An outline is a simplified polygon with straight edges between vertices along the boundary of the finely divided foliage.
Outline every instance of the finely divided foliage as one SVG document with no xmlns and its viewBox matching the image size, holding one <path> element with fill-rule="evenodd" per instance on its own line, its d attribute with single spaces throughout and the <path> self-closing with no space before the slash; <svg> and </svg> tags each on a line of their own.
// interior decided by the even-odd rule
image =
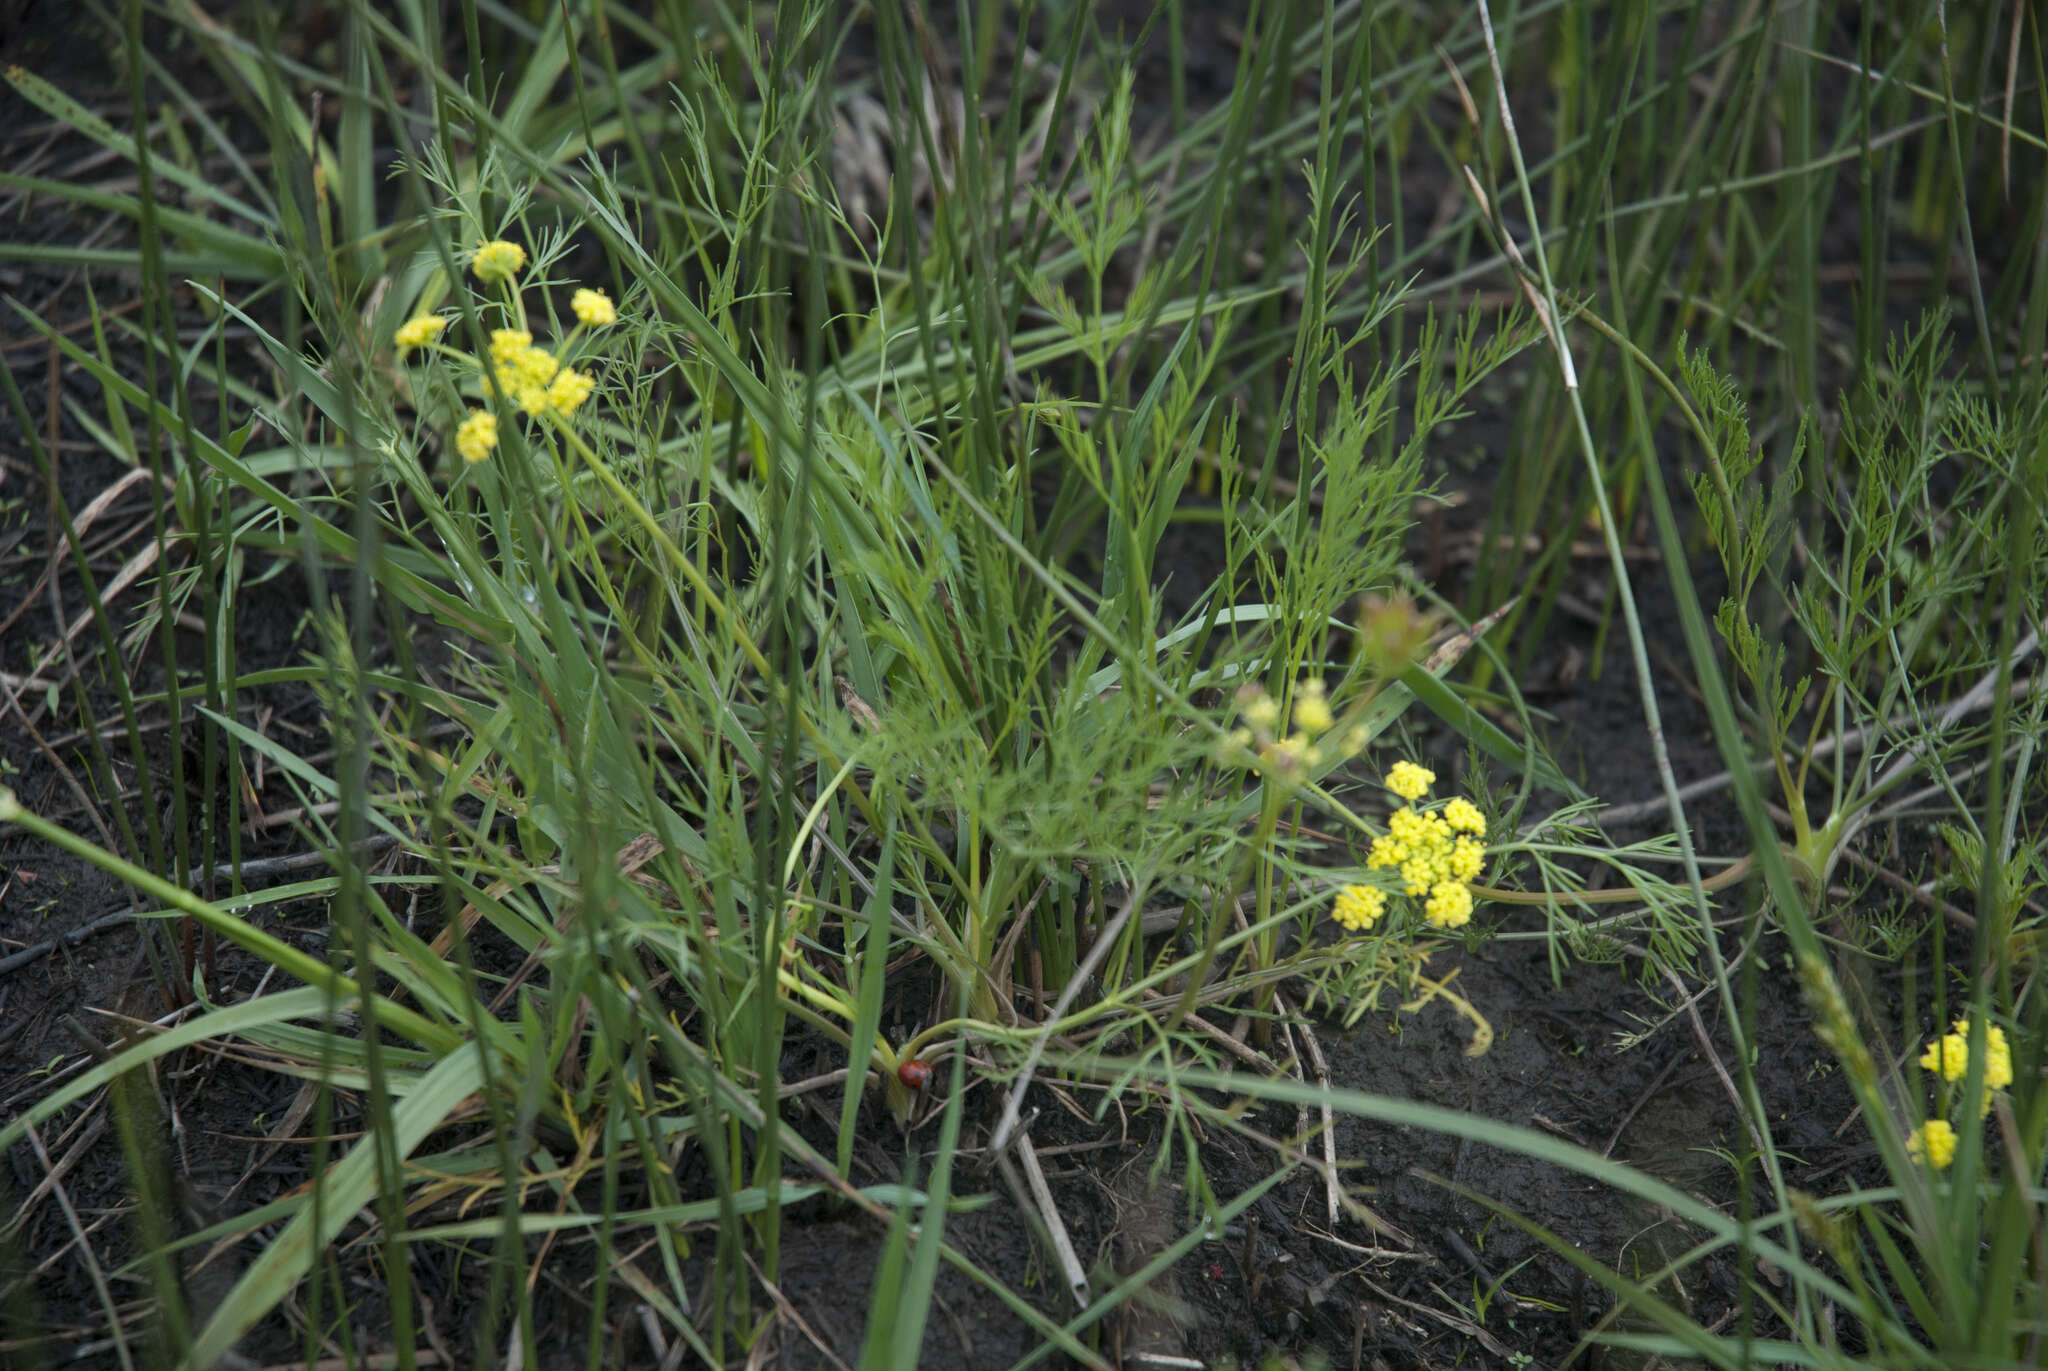
<svg viewBox="0 0 2048 1371">
<path fill-rule="evenodd" d="M 138 118 L 120 129 L 31 71 L 7 71 L 17 95 L 134 174 L 111 191 L 6 172 L 0 185 L 124 218 L 132 250 L 0 243 L 0 258 L 122 272 L 146 305 L 72 330 L 9 299 L 21 326 L 99 392 L 76 422 L 149 488 L 159 570 L 139 615 L 94 574 L 39 421 L 10 370 L 7 397 L 97 638 L 96 677 L 70 673 L 93 837 L 0 788 L 0 827 L 94 864 L 137 894 L 160 975 L 191 1010 L 59 1081 L 0 1128 L 4 1146 L 79 1108 L 112 1108 L 146 1215 L 161 1142 L 140 1105 L 157 1063 L 205 1048 L 306 1081 L 304 1186 L 192 1234 L 141 1229 L 146 1332 L 95 1282 L 123 1365 L 145 1344 L 204 1368 L 283 1328 L 313 1364 L 383 1365 L 355 1343 L 344 1244 L 374 1246 L 390 1343 L 413 1363 L 422 1251 L 480 1264 L 475 1360 L 539 1364 L 530 1292 L 573 1247 L 591 1366 L 624 1326 L 674 1364 L 756 1365 L 803 1322 L 778 1289 L 787 1232 L 829 1200 L 884 1236 L 860 1341 L 824 1350 L 871 1369 L 917 1365 L 942 1267 L 959 1271 L 1030 1328 L 1040 1354 L 1115 1365 L 1103 1319 L 1298 1174 L 1333 1230 L 1381 1232 L 1338 1119 L 1443 1131 L 1575 1172 L 1678 1218 L 1697 1244 L 1658 1270 L 1540 1236 L 1611 1303 L 1573 1337 L 1723 1367 L 2037 1365 L 2048 1333 L 2042 1006 L 2041 606 L 2048 601 L 2048 202 L 1999 193 L 2040 182 L 2042 34 L 2023 5 L 1996 24 L 1940 8 L 1640 6 L 1249 6 L 1229 81 L 1203 106 L 1083 6 L 915 6 L 485 6 L 341 5 L 316 62 L 253 11 L 244 28 L 129 3 L 104 31 Z M 1451 987 L 1460 959 L 1515 938 L 1640 967 L 1665 1024 L 1718 1011 L 1732 1205 L 1717 1205 L 1550 1133 L 1333 1082 L 1316 1034 L 1367 1018 L 1488 1048 L 1502 1012 Z M 1654 837 L 1620 841 L 1515 686 L 1568 611 L 1614 635 L 1642 708 L 1638 771 L 1664 787 Z M 1182 1187 L 1176 1230 L 1132 1270 L 1081 1261 L 1049 1201 L 1030 1129 L 1039 1100 L 1151 1125 L 1150 1176 Z M 1756 1081 L 1754 978 L 1788 963 L 1873 1158 L 1826 1196 L 1800 1193 Z M 236 614 L 262 575 L 300 571 L 312 651 L 248 672 L 234 658 Z M 953 1216 L 990 1201 L 1028 1214 L 1049 1272 L 986 1270 L 948 1237 Z M 261 776 L 295 793 L 304 878 L 263 886 L 240 848 Z M 1822 207 L 1854 175 L 1862 236 L 1854 304 L 1828 313 Z M 220 1298 L 187 1309 L 176 1244 L 265 1237 Z M 1728 770 L 1682 792 L 1663 723 L 1682 680 Z M 250 120 L 223 129 L 144 32 L 198 51 Z M 1272 1175 L 1237 1195 L 1211 1183 L 1217 1130 L 1262 1149 Z M 262 690 L 317 694 L 325 740 L 266 728 Z M 1666 591 L 1689 661 L 1654 661 L 1642 606 Z M 1701 1264 L 1733 1272 L 1739 1304 L 1717 1321 L 1684 1292 Z M 1748 849 L 1718 868 L 1698 850 L 1706 790 Z M 161 708 L 195 741 L 152 769 L 141 708 Z M 1921 320 L 1892 336 L 1893 273 L 1935 285 Z M 1145 32 L 1182 55 L 1199 7 L 1163 0 Z M 1442 512 L 1473 496 L 1463 572 L 1443 555 Z M 1931 880 L 1894 875 L 1901 832 L 1939 861 Z M 310 908 L 330 933 L 313 953 L 278 929 Z M 1907 235 L 1936 259 L 1917 276 L 1885 245 Z M 1457 1318 L 1487 1337 L 1496 1282 Z M 122 634 L 158 658 L 130 682 Z M 1297 1106 L 1280 1137 L 1248 1105 Z"/>
</svg>

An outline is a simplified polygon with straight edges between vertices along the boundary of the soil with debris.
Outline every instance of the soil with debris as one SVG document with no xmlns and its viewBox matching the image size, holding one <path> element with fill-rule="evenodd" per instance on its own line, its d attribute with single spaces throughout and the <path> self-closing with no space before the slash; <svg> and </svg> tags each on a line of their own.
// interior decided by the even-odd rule
<svg viewBox="0 0 2048 1371">
<path fill-rule="evenodd" d="M 1318 1353 L 1335 1367 L 1561 1366 L 1610 1307 L 1609 1297 L 1531 1235 L 1459 1191 L 1485 1195 L 1613 1270 L 1648 1272 L 1687 1248 L 1697 1235 L 1674 1219 L 1551 1167 L 1428 1132 L 1340 1119 L 1335 1136 L 1345 1178 L 1381 1223 L 1330 1222 L 1322 1180 L 1298 1170 L 1083 1335 L 1114 1366 L 1306 1365 Z M 1490 1019 L 1497 1036 L 1484 1056 L 1467 1056 L 1470 1026 L 1444 1003 L 1318 1032 L 1336 1086 L 1435 1103 L 1542 1130 L 1608 1154 L 1732 1211 L 1740 1131 L 1724 1080 L 1729 1044 L 1712 997 L 1627 1052 L 1616 1045 L 1663 1015 L 1669 988 L 1641 986 L 1632 965 L 1571 964 L 1555 983 L 1543 943 L 1501 941 L 1441 956 L 1432 966 Z M 132 1267 L 147 1220 L 180 1234 L 283 1197 L 305 1182 L 310 1149 L 271 1138 L 304 1104 L 298 1081 L 222 1055 L 172 1057 L 152 1079 L 45 1125 L 0 1166 L 0 1360 L 12 1365 L 117 1366 L 117 1324 L 142 1347 L 152 1336 L 148 1277 Z M 160 990 L 127 893 L 92 867 L 0 830 L 0 1120 L 89 1067 L 137 1021 L 167 1022 L 190 1009 Z M 0 413 L 0 776 L 34 810 L 78 827 L 105 804 L 71 693 L 79 670 L 91 718 L 118 720 L 118 703 L 91 627 L 56 650 L 87 603 L 15 415 Z M 1056 1210 L 1099 1290 L 1138 1269 L 1190 1230 L 1191 1206 L 1176 1165 L 1157 1171 L 1162 1115 L 1127 1102 L 1099 1119 L 1087 1090 L 1036 1085 L 1032 1134 Z M 95 385 L 9 310 L 0 313 L 0 344 L 101 585 L 152 538 L 148 486 L 101 449 L 81 419 L 101 411 Z M 789 1211 L 776 1280 L 750 1284 L 754 1315 L 773 1321 L 760 1365 L 825 1368 L 857 1361 L 885 1233 L 868 1217 L 817 1200 Z M 1809 1030 L 1776 937 L 1758 947 L 1759 1081 L 1796 1185 L 1825 1193 L 1877 1174 L 1849 1097 Z M 1591 626 L 1565 618 L 1530 671 L 1566 770 L 1615 803 L 1655 798 L 1643 722 L 1617 632 L 1597 663 Z M 982 1157 L 998 1100 L 977 1086 L 957 1188 L 992 1200 L 947 1220 L 949 1240 L 1033 1307 L 1062 1320 L 1077 1312 L 1011 1192 Z M 588 1259 L 571 1250 L 545 1263 L 531 1303 L 543 1366 L 583 1365 L 594 1335 L 617 1366 L 665 1365 L 628 1288 L 617 1286 L 593 1334 Z M 1041 1340 L 1003 1300 L 950 1269 L 939 1277 L 923 1365 L 1003 1369 L 1030 1355 Z M 470 1360 L 484 1337 L 482 1266 L 423 1245 L 412 1250 L 427 1365 Z M 290 567 L 247 588 L 235 621 L 243 672 L 300 661 L 307 585 Z M 0 164 L 50 178 L 98 176 L 87 146 L 8 93 L 0 101 Z M 338 1251 L 330 1279 L 295 1302 L 346 1300 L 356 1356 L 392 1350 L 375 1254 L 360 1244 Z M 3 263 L 0 288 L 61 331 L 89 339 L 87 279 L 69 270 Z M 45 32 L 19 35 L 47 79 L 124 123 L 128 97 L 94 58 Z M 1688 781 L 1721 769 L 1683 672 L 1659 680 L 1677 775 Z M 888 1183 L 928 1167 L 937 1127 L 875 1129 L 859 1140 L 857 1180 Z M 4 231 L 13 241 L 120 241 L 127 227 L 15 196 Z M 1443 550 L 1479 530 L 1484 469 L 1449 474 L 1470 499 L 1416 535 L 1416 563 L 1440 567 L 1455 598 L 1460 565 Z M 316 751 L 324 726 L 309 690 L 276 687 L 244 695 L 245 719 Z M 1274 1153 L 1212 1129 L 1202 1159 L 1224 1204 L 1271 1177 Z M 1733 1256 L 1689 1267 L 1676 1294 L 1709 1327 L 1735 1308 Z M 1198 30 L 1191 92 L 1227 89 L 1237 55 L 1226 24 Z M 284 790 L 272 788 L 244 859 L 286 858 L 297 849 Z M 252 1364 L 297 1363 L 306 1350 L 290 1319 L 273 1316 L 242 1347 Z M 189 1302 L 206 1309 L 238 1272 L 232 1251 L 208 1264 L 180 1255 Z M 181 738 L 158 706 L 143 715 L 159 795 Z M 1727 855 L 1747 846 L 1725 810 L 1708 803 L 1696 816 L 1703 851 Z M 264 970 L 220 953 L 210 982 L 223 1000 L 256 991 Z M 271 919 L 273 931 L 311 948 L 325 944 L 323 913 L 308 906 Z M 161 1142 L 160 1164 L 139 1180 L 122 1151 L 123 1132 Z M 1650 612 L 1661 663 L 1686 661 L 1673 614 Z M 102 312 L 134 309 L 133 280 L 91 279 Z M 1293 1108 L 1252 1110 L 1245 1122 L 1270 1138 L 1296 1133 Z M 794 1040 L 792 1075 L 838 1064 L 827 1044 Z M 112 666 L 145 693 L 163 678 L 149 651 Z M 1457 436 L 1467 448 L 1504 450 L 1505 426 L 1469 421 Z M 832 1123 L 799 1099 L 791 1123 L 826 1138 Z M 236 364 L 260 387 L 270 378 L 231 329 Z M 125 623 L 151 591 L 145 578 L 111 608 Z M 1190 541 L 1181 583 L 1202 583 L 1204 549 Z M 141 359 L 115 339 L 115 358 L 139 381 Z M 129 757 L 106 762 L 123 787 L 136 783 Z M 1605 571 L 1592 565 L 1589 596 L 1604 595 Z M 1541 915 L 1520 911 L 1506 926 L 1527 931 Z M 167 941 L 162 957 L 208 955 Z M 211 404 L 202 368 L 193 402 Z M 1651 566 L 1644 594 L 1664 594 Z"/>
</svg>

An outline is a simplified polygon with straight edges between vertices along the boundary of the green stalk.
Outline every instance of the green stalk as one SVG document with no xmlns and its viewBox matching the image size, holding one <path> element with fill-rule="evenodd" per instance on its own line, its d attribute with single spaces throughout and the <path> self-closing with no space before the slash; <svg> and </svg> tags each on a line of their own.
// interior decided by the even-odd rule
<svg viewBox="0 0 2048 1371">
<path fill-rule="evenodd" d="M 250 925 L 185 890 L 23 808 L 12 790 L 0 787 L 0 824 L 16 824 L 29 834 L 91 864 L 165 907 L 186 915 L 264 961 L 310 985 L 327 990 L 336 1000 L 363 997 L 365 1017 L 429 1050 L 445 1054 L 463 1043 L 462 1036 L 416 1013 L 361 988 L 354 980 L 330 969 L 326 963 Z"/>
<path fill-rule="evenodd" d="M 1600 460 L 1579 399 L 1576 367 L 1562 331 L 1563 318 L 1549 271 L 1541 232 L 1532 235 L 1536 274 L 1548 314 L 1546 321 L 1577 435 L 1622 611 L 1654 762 L 1670 810 L 1674 832 L 1726 1021 L 1732 1025 L 1742 1022 L 1712 912 L 1670 757 L 1631 577 L 1607 498 Z M 1712 670 L 1712 657 L 1684 569 L 1682 547 L 1653 461 L 1646 464 L 1654 508 L 1693 656 L 1703 675 Z M 1789 1212 L 1789 1198 L 1745 1045 L 1736 1053 L 1739 1085 L 1781 1215 Z M 1496 81 L 1496 94 L 1524 213 L 1532 225 L 1540 225 L 1517 137 L 1485 0 L 1479 8 Z M 1788 923 L 1804 924 L 1804 904 L 1767 828 L 1751 835 Z M 1739 734 L 1723 738 L 1721 715 L 1727 712 L 1725 694 L 1716 694 L 1716 732 L 1728 757 L 1740 756 Z M 1749 771 L 1736 768 L 1737 785 L 1755 786 Z M 1708 684 L 1720 687 L 1717 674 Z"/>
</svg>

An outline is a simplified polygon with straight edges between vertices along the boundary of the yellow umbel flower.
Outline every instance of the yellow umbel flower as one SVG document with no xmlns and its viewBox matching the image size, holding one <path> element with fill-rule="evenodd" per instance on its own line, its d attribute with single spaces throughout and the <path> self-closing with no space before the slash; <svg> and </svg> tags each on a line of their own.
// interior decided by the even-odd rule
<svg viewBox="0 0 2048 1371">
<path fill-rule="evenodd" d="M 1435 772 L 1406 760 L 1394 763 L 1384 778 L 1385 786 L 1398 796 L 1410 801 L 1419 800 L 1436 780 Z"/>
<path fill-rule="evenodd" d="M 552 381 L 559 369 L 559 364 L 552 355 L 542 348 L 534 347 L 521 350 L 512 363 L 523 383 L 531 385 L 544 385 Z"/>
<path fill-rule="evenodd" d="M 526 414 L 536 416 L 551 408 L 548 389 L 559 369 L 559 364 L 547 350 L 530 345 L 530 335 L 522 330 L 495 330 L 490 344 L 494 374 L 499 388 L 514 400 Z"/>
<path fill-rule="evenodd" d="M 1935 1170 L 1945 1169 L 1952 1163 L 1957 1145 L 1957 1136 L 1954 1129 L 1945 1119 L 1929 1119 L 1910 1133 L 1907 1139 L 1909 1153 L 1915 1161 L 1923 1161 Z"/>
<path fill-rule="evenodd" d="M 1486 831 L 1486 822 L 1483 814 L 1468 800 L 1463 797 L 1454 797 L 1443 808 L 1443 816 L 1451 828 L 1470 833 L 1477 837 L 1483 837 Z"/>
<path fill-rule="evenodd" d="M 1969 1022 L 1965 1019 L 1956 1019 L 1952 1032 L 1929 1044 L 1919 1061 L 1923 1069 L 1939 1073 L 1945 1081 L 1953 1082 L 1965 1076 L 1968 1070 Z M 1984 1086 L 1987 1092 L 2007 1088 L 2013 1081 L 2013 1070 L 2009 1040 L 2001 1027 L 1995 1024 L 1986 1024 L 1984 1034 L 1985 1049 Z"/>
<path fill-rule="evenodd" d="M 546 390 L 547 403 L 558 413 L 564 415 L 571 413 L 587 399 L 595 388 L 591 377 L 572 368 L 563 367 L 555 375 Z"/>
<path fill-rule="evenodd" d="M 1967 1036 L 1959 1032 L 1946 1035 L 1930 1043 L 1919 1061 L 1923 1069 L 1939 1073 L 1946 1081 L 1953 1081 L 1967 1072 Z"/>
<path fill-rule="evenodd" d="M 1387 834 L 1375 840 L 1368 858 L 1368 866 L 1376 867 L 1400 866 L 1418 851 L 1426 851 L 1433 843 L 1430 819 L 1405 806 L 1389 816 Z"/>
<path fill-rule="evenodd" d="M 488 284 L 509 284 L 527 262 L 526 250 L 519 244 L 505 240 L 491 240 L 480 245 L 472 258 L 471 269 L 478 280 Z"/>
<path fill-rule="evenodd" d="M 2010 1086 L 2014 1078 L 2010 1046 L 2003 1029 L 1994 1024 L 1987 1024 L 1986 1029 L 1986 1045 L 1985 1086 L 1987 1090 L 1998 1090 Z"/>
<path fill-rule="evenodd" d="M 1423 911 L 1426 922 L 1439 929 L 1456 929 L 1470 922 L 1476 903 L 1469 884 L 1480 877 L 1484 868 L 1484 848 L 1471 831 L 1484 828 L 1484 819 L 1469 802 L 1459 799 L 1447 804 L 1441 812 L 1425 813 L 1405 804 L 1389 816 L 1387 833 L 1373 841 L 1365 863 L 1369 869 L 1397 868 L 1405 895 L 1417 899 L 1427 896 Z M 1435 778 L 1425 769 L 1403 761 L 1390 769 L 1385 782 L 1398 793 L 1421 792 Z"/>
<path fill-rule="evenodd" d="M 1969 1023 L 1967 1019 L 1956 1019 L 1953 1024 L 1953 1031 L 1930 1043 L 1920 1060 L 1923 1069 L 1938 1073 L 1945 1081 L 1954 1082 L 1964 1077 L 1969 1069 Z M 2010 1086 L 2014 1078 L 2010 1045 L 2004 1030 L 1996 1024 L 1986 1023 L 1984 1031 L 1983 1091 L 1978 1103 L 1980 1114 L 1988 1114 L 1993 1093 Z"/>
<path fill-rule="evenodd" d="M 1332 916 L 1339 925 L 1352 932 L 1362 932 L 1372 927 L 1384 914 L 1387 901 L 1385 892 L 1373 887 L 1353 884 L 1345 886 L 1338 892 L 1333 905 Z"/>
<path fill-rule="evenodd" d="M 1422 895 L 1432 887 L 1448 878 L 1447 852 L 1433 846 L 1412 851 L 1399 870 L 1405 883 L 1405 893 L 1413 897 Z"/>
<path fill-rule="evenodd" d="M 1433 926 L 1445 929 L 1455 929 L 1469 923 L 1475 905 L 1469 887 L 1457 882 L 1444 882 L 1435 886 L 1425 906 L 1425 918 Z"/>
<path fill-rule="evenodd" d="M 495 416 L 482 410 L 472 410 L 458 428 L 456 438 L 457 449 L 465 462 L 473 465 L 485 461 L 499 443 L 498 422 Z"/>
<path fill-rule="evenodd" d="M 617 318 L 616 307 L 604 291 L 580 287 L 572 296 L 571 305 L 572 311 L 580 322 L 587 326 L 600 327 L 614 323 Z"/>
<path fill-rule="evenodd" d="M 394 334 L 394 341 L 400 352 L 426 345 L 438 339 L 447 326 L 447 320 L 441 316 L 430 314 L 423 314 L 414 317 L 399 327 Z"/>
<path fill-rule="evenodd" d="M 506 364 L 532 345 L 533 340 L 530 331 L 517 329 L 499 328 L 492 331 L 489 342 L 489 349 L 492 360 L 501 365 Z"/>
<path fill-rule="evenodd" d="M 1320 734 L 1333 726 L 1334 718 L 1326 699 L 1324 682 L 1319 678 L 1310 678 L 1301 682 L 1293 708 L 1292 718 L 1297 728 L 1312 734 Z"/>
</svg>

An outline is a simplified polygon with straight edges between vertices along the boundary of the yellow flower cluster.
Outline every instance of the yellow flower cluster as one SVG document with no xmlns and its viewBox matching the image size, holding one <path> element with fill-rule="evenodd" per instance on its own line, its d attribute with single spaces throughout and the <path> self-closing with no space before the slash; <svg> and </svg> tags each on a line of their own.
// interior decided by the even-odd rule
<svg viewBox="0 0 2048 1371">
<path fill-rule="evenodd" d="M 1397 762 L 1385 776 L 1386 788 L 1409 802 L 1390 815 L 1387 834 L 1374 841 L 1366 863 L 1372 869 L 1397 868 L 1407 896 L 1426 897 L 1423 916 L 1433 927 L 1451 930 L 1469 924 L 1475 904 L 1469 885 L 1483 873 L 1485 820 L 1478 808 L 1462 797 L 1454 798 L 1438 811 L 1424 814 L 1413 807 L 1436 781 L 1434 773 L 1410 761 Z"/>
<path fill-rule="evenodd" d="M 578 408 L 593 392 L 595 384 L 591 377 L 570 367 L 562 367 L 556 374 L 548 387 L 547 404 L 558 413 L 566 415 Z"/>
<path fill-rule="evenodd" d="M 1350 932 L 1363 932 L 1375 925 L 1384 914 L 1387 904 L 1387 896 L 1384 891 L 1374 887 L 1354 884 L 1342 887 L 1335 900 L 1331 915 L 1339 925 Z"/>
<path fill-rule="evenodd" d="M 1443 882 L 1434 887 L 1425 905 L 1425 918 L 1433 926 L 1447 929 L 1461 927 L 1470 921 L 1475 903 L 1468 886 L 1457 882 Z"/>
<path fill-rule="evenodd" d="M 569 415 L 582 406 L 595 391 L 593 377 L 561 363 L 551 352 L 534 345 L 532 334 L 524 328 L 495 328 L 490 335 L 487 366 L 498 389 L 528 416 Z M 529 260 L 521 244 L 494 239 L 479 246 L 471 260 L 471 269 L 480 282 L 511 285 Z M 486 460 L 500 441 L 495 417 L 474 409 L 458 428 L 456 445 L 464 460 L 472 464 Z M 438 341 L 446 330 L 447 318 L 423 312 L 407 320 L 392 336 L 400 354 Z M 601 327 L 617 321 L 616 307 L 603 291 L 580 287 L 572 296 L 571 307 L 581 326 Z M 450 354 L 473 363 L 467 353 Z"/>
<path fill-rule="evenodd" d="M 1965 1077 L 1969 1068 L 1969 1021 L 1957 1018 L 1953 1024 L 1953 1031 L 1930 1043 L 1920 1059 L 1921 1068 L 1939 1074 L 1945 1082 L 1953 1082 Z M 1986 1023 L 1984 1030 L 1983 1098 L 1980 1102 L 1980 1112 L 1988 1113 L 1991 1093 L 2010 1086 L 2014 1078 L 2010 1044 L 2004 1030 L 1996 1024 Z"/>
<path fill-rule="evenodd" d="M 456 442 L 458 451 L 465 462 L 474 465 L 487 459 L 498 443 L 498 423 L 495 416 L 483 410 L 472 410 L 458 428 Z"/>
<path fill-rule="evenodd" d="M 509 283 L 527 263 L 527 255 L 522 245 L 504 240 L 491 240 L 480 245 L 472 258 L 471 269 L 477 279 L 488 284 Z"/>
<path fill-rule="evenodd" d="M 1944 1119 L 1930 1119 L 1912 1131 L 1906 1140 L 1909 1153 L 1915 1162 L 1923 1162 L 1937 1170 L 1945 1169 L 1952 1163 L 1957 1145 L 1957 1136 L 1953 1127 Z"/>
<path fill-rule="evenodd" d="M 410 319 L 395 332 L 394 340 L 400 352 L 426 345 L 438 339 L 446 328 L 447 320 L 442 316 L 431 314 L 421 314 Z"/>
<path fill-rule="evenodd" d="M 1968 1049 L 1970 1026 L 1966 1019 L 1956 1019 L 1952 1031 L 1930 1044 L 1920 1059 L 1923 1069 L 1940 1072 L 1944 1080 L 1952 1082 L 1963 1077 L 1968 1071 Z M 2010 1044 L 2004 1030 L 1996 1024 L 1986 1024 L 1984 1031 L 1985 1053 L 1984 1084 L 1989 1091 L 2010 1086 L 2013 1078 Z"/>
<path fill-rule="evenodd" d="M 526 414 L 536 416 L 550 410 L 566 416 L 580 406 L 592 393 L 594 381 L 573 368 L 561 366 L 546 350 L 533 346 L 531 334 L 523 329 L 497 329 L 491 334 L 490 357 L 497 384 Z"/>
<path fill-rule="evenodd" d="M 1394 764 L 1384 779 L 1385 786 L 1398 796 L 1411 802 L 1420 799 L 1435 782 L 1436 777 L 1434 772 L 1415 763 L 1404 760 Z"/>
<path fill-rule="evenodd" d="M 617 320 L 616 307 L 604 291 L 580 287 L 572 296 L 571 309 L 581 323 L 588 326 L 599 327 L 611 324 Z"/>
<path fill-rule="evenodd" d="M 1241 726 L 1226 737 L 1227 750 L 1233 760 L 1255 766 L 1282 783 L 1299 783 L 1308 771 L 1326 762 L 1355 755 L 1367 740 L 1363 729 L 1354 726 L 1335 739 L 1330 736 L 1339 723 L 1328 701 L 1324 681 L 1311 676 L 1297 684 L 1291 712 L 1292 732 L 1283 727 L 1282 706 L 1258 685 L 1248 685 L 1238 692 Z"/>
</svg>

